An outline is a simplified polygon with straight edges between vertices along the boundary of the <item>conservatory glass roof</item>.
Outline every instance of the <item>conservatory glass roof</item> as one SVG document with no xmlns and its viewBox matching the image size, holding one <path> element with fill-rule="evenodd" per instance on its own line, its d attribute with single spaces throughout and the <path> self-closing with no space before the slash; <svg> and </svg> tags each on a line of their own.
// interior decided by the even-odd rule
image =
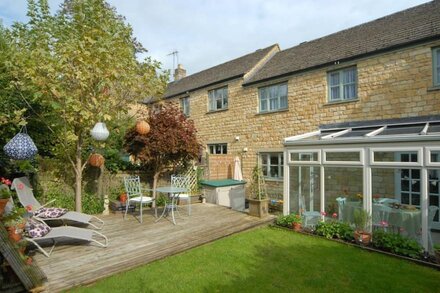
<svg viewBox="0 0 440 293">
<path fill-rule="evenodd" d="M 294 136 L 288 137 L 284 139 L 284 145 L 312 144 L 354 143 L 369 142 L 411 141 L 430 140 L 440 140 L 440 116 L 430 116 L 428 117 L 419 117 L 383 120 L 351 122 L 323 125 L 316 131 Z"/>
</svg>

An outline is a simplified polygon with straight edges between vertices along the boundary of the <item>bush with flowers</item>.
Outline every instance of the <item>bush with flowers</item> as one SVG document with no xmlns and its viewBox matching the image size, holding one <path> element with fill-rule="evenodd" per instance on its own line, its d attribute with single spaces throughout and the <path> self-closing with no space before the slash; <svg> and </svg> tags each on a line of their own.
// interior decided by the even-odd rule
<svg viewBox="0 0 440 293">
<path fill-rule="evenodd" d="M 338 216 L 336 212 L 332 214 L 332 220 L 322 221 L 316 225 L 315 230 L 315 234 L 325 237 L 329 239 L 339 239 L 347 241 L 353 240 L 353 235 L 354 229 L 347 223 L 341 222 L 337 220 Z M 321 214 L 325 217 L 327 213 L 323 212 Z"/>
<path fill-rule="evenodd" d="M 11 181 L 8 179 L 1 177 L 0 180 L 1 185 L 0 188 L 0 199 L 9 199 L 11 196 L 11 191 L 10 189 Z"/>
<path fill-rule="evenodd" d="M 291 227 L 293 223 L 300 224 L 302 223 L 302 219 L 301 215 L 294 213 L 284 216 L 282 215 L 277 218 L 276 223 L 277 225 L 285 227 Z"/>
</svg>

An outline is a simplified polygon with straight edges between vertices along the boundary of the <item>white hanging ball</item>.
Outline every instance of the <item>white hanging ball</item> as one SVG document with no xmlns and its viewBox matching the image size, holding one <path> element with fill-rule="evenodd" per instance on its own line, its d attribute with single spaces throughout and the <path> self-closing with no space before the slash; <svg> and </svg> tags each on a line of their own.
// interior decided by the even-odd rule
<svg viewBox="0 0 440 293">
<path fill-rule="evenodd" d="M 96 140 L 101 141 L 103 141 L 107 139 L 109 135 L 109 132 L 107 128 L 105 123 L 99 122 L 95 124 L 95 125 L 91 131 L 90 133 L 92 137 Z"/>
</svg>

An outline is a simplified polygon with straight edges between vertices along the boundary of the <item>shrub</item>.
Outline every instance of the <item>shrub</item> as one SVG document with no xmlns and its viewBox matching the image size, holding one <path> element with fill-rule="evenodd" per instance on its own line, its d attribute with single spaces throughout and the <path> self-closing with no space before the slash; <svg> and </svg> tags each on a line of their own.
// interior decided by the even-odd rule
<svg viewBox="0 0 440 293">
<path fill-rule="evenodd" d="M 318 235 L 323 236 L 329 239 L 333 239 L 334 238 L 349 241 L 353 240 L 353 228 L 347 223 L 335 221 L 331 221 L 327 222 L 321 222 L 316 226 L 315 233 Z"/>
<path fill-rule="evenodd" d="M 423 249 L 419 243 L 415 240 L 401 235 L 396 233 L 389 233 L 382 230 L 377 230 L 373 232 L 373 241 L 372 243 L 373 247 L 396 254 L 406 256 L 413 258 L 421 258 L 423 251 Z"/>
<path fill-rule="evenodd" d="M 281 215 L 277 218 L 276 223 L 277 225 L 285 227 L 290 227 L 294 222 L 297 223 L 301 223 L 302 221 L 301 215 L 293 213 L 285 216 Z"/>
</svg>

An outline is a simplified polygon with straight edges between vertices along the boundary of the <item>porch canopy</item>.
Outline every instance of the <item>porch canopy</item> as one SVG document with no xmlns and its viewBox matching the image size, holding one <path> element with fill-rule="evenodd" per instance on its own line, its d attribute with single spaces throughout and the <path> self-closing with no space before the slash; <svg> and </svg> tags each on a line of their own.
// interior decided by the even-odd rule
<svg viewBox="0 0 440 293">
<path fill-rule="evenodd" d="M 440 190 L 439 186 L 440 174 L 440 116 L 421 117 L 344 123 L 324 125 L 315 131 L 290 137 L 284 138 L 285 152 L 284 213 L 301 212 L 306 218 L 308 224 L 313 225 L 325 215 L 341 221 L 353 223 L 355 210 L 363 208 L 372 215 L 371 228 L 398 233 L 415 239 L 421 243 L 427 251 L 432 251 L 432 245 L 440 240 L 435 230 L 440 228 L 439 207 Z"/>
</svg>

